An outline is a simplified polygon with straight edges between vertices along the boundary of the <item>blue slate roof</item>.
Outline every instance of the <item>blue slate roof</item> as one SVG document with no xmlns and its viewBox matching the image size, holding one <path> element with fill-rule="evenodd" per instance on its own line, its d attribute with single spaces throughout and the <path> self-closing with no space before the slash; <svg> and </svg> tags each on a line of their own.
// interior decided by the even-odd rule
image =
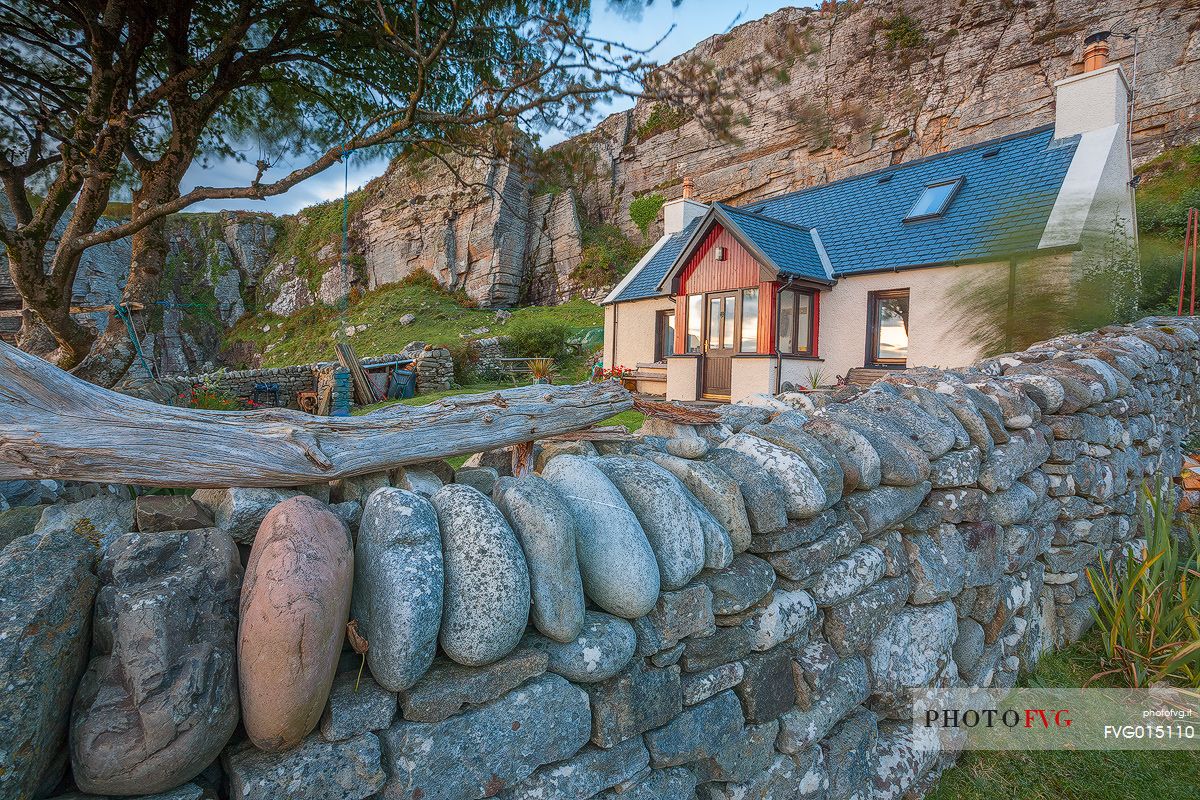
<svg viewBox="0 0 1200 800">
<path fill-rule="evenodd" d="M 715 207 L 721 211 L 727 221 L 738 228 L 744 238 L 765 255 L 776 269 L 783 274 L 801 276 L 828 283 L 829 278 L 814 241 L 810 227 L 782 222 L 765 216 L 722 204 L 716 203 Z"/>
<path fill-rule="evenodd" d="M 742 210 L 818 229 L 836 276 L 883 270 L 975 260 L 1036 249 L 1080 138 L 1076 136 L 1054 142 L 1052 127 L 1048 126 L 771 199 L 747 207 Z M 942 217 L 910 222 L 903 221 L 927 185 L 960 177 L 965 181 Z"/>
<path fill-rule="evenodd" d="M 615 299 L 615 301 L 636 300 L 655 296 L 661 294 L 657 287 L 662 278 L 670 268 L 700 224 L 702 217 L 691 220 L 682 231 L 672 236 Z"/>
<path fill-rule="evenodd" d="M 736 208 L 717 204 L 748 238 L 786 274 L 825 279 L 825 271 L 806 227 L 816 229 L 831 263 L 834 276 L 979 260 L 1036 249 L 1078 144 L 1079 136 L 1053 140 L 1053 126 L 1045 126 Z M 696 221 L 670 239 L 615 300 L 621 301 L 655 296 L 659 285 L 695 231 Z M 961 177 L 963 184 L 942 216 L 911 222 L 903 221 L 927 185 Z"/>
</svg>

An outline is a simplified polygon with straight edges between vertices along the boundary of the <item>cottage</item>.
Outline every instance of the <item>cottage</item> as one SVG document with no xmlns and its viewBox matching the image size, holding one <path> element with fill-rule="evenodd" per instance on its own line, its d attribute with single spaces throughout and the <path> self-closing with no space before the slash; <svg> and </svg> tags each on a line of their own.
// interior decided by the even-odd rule
<svg viewBox="0 0 1200 800">
<path fill-rule="evenodd" d="M 1130 88 L 1122 67 L 1104 63 L 1108 44 L 1091 36 L 1082 73 L 1057 82 L 1055 123 L 739 207 L 693 200 L 693 181 L 684 179 L 683 196 L 664 205 L 664 235 L 605 299 L 605 363 L 637 367 L 638 390 L 680 400 L 735 401 L 753 393 L 778 391 L 785 384 L 808 386 L 816 369 L 830 382 L 854 368 L 894 369 L 916 366 L 959 367 L 981 355 L 960 331 L 950 293 L 964 281 L 1003 272 L 1014 282 L 1017 267 L 1059 271 L 1070 282 L 1093 250 L 1116 235 L 1136 247 L 1127 115 Z"/>
</svg>

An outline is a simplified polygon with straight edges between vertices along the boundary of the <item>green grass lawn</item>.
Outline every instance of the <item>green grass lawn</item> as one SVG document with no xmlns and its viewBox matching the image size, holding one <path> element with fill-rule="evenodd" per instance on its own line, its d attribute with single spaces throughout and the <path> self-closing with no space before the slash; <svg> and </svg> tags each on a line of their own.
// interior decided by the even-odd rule
<svg viewBox="0 0 1200 800">
<path fill-rule="evenodd" d="M 419 341 L 446 346 L 459 345 L 476 330 L 487 327 L 488 331 L 477 336 L 503 335 L 508 329 L 526 322 L 546 320 L 561 323 L 576 331 L 603 327 L 603 310 L 598 306 L 579 298 L 558 306 L 517 308 L 513 310 L 511 318 L 497 323 L 495 311 L 471 308 L 464 304 L 465 298 L 445 291 L 428 278 L 390 285 L 365 294 L 347 307 L 345 324 L 369 326 L 348 340 L 360 357 L 398 352 L 410 342 Z M 325 306 L 309 306 L 289 318 L 265 313 L 244 318 L 227 336 L 226 343 L 251 342 L 262 355 L 262 367 L 277 367 L 332 359 L 337 327 L 343 323 L 339 309 Z M 417 318 L 410 324 L 402 327 L 397 320 L 410 312 Z"/>
<path fill-rule="evenodd" d="M 968 800 L 998 798 L 1006 800 L 1168 800 L 1200 797 L 1200 751 L 1088 751 L 1071 752 L 1029 751 L 973 751 L 964 753 L 955 767 L 945 772 L 929 800 Z M 1034 674 L 1024 678 L 1019 685 L 1050 688 L 1080 686 L 1100 670 L 1098 633 L 1094 629 L 1088 636 L 1068 649 L 1044 657 Z M 1099 680 L 1091 686 L 1114 686 L 1120 684 Z"/>
</svg>

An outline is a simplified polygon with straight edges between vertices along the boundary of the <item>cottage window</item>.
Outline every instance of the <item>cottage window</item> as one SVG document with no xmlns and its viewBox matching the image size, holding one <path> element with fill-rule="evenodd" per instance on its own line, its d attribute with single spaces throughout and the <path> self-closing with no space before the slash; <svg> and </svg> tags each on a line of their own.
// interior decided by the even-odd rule
<svg viewBox="0 0 1200 800">
<path fill-rule="evenodd" d="M 906 366 L 909 339 L 909 289 L 871 292 L 868 297 L 867 365 L 877 367 Z"/>
<path fill-rule="evenodd" d="M 758 328 L 758 309 L 759 289 L 745 289 L 742 293 L 740 352 L 747 353 L 757 352 L 758 342 L 757 338 Z"/>
<path fill-rule="evenodd" d="M 667 357 L 674 355 L 675 341 L 675 315 L 673 310 L 657 312 L 656 321 L 655 362 L 661 362 Z"/>
<path fill-rule="evenodd" d="M 812 291 L 788 290 L 779 292 L 778 334 L 777 341 L 778 350 L 781 354 L 802 355 L 813 355 L 813 308 L 814 296 Z"/>
<path fill-rule="evenodd" d="M 699 353 L 702 348 L 702 332 L 704 315 L 703 310 L 704 296 L 698 294 L 687 296 L 687 312 L 686 329 L 687 333 L 686 346 L 686 353 Z"/>
<path fill-rule="evenodd" d="M 962 177 L 927 185 L 913 207 L 905 218 L 906 222 L 938 217 L 944 214 L 963 182 Z"/>
</svg>

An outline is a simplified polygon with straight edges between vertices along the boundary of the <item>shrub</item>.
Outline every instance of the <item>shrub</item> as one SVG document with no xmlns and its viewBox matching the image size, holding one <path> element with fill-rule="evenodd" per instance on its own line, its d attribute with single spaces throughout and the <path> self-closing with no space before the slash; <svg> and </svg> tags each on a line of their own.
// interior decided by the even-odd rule
<svg viewBox="0 0 1200 800">
<path fill-rule="evenodd" d="M 599 289 L 613 284 L 633 267 L 641 257 L 644 248 L 633 242 L 616 226 L 608 224 L 585 224 L 583 228 L 583 247 L 580 264 L 572 272 L 571 277 L 587 289 Z"/>
<path fill-rule="evenodd" d="M 655 105 L 645 122 L 637 129 L 636 134 L 639 141 L 644 141 L 657 135 L 681 127 L 687 120 L 687 113 L 682 109 L 660 103 Z"/>
<path fill-rule="evenodd" d="M 636 225 L 643 236 L 647 234 L 649 227 L 657 218 L 659 211 L 664 204 L 665 200 L 662 194 L 655 193 L 642 196 L 632 201 L 629 207 L 629 216 Z"/>
<path fill-rule="evenodd" d="M 1178 542 L 1172 532 L 1175 513 L 1171 483 L 1164 483 L 1152 489 L 1143 486 L 1142 529 L 1147 544 L 1142 552 L 1128 551 L 1123 563 L 1115 560 L 1111 566 L 1102 560 L 1098 570 L 1088 569 L 1087 576 L 1099 605 L 1093 613 L 1102 631 L 1106 670 L 1096 675 L 1121 675 L 1131 688 L 1146 688 L 1160 681 L 1179 682 L 1191 688 L 1200 688 L 1200 562 L 1200 534 L 1190 522 L 1186 542 Z"/>
<path fill-rule="evenodd" d="M 885 45 L 887 50 L 902 50 L 921 46 L 924 42 L 924 36 L 916 20 L 905 13 L 899 13 L 885 22 Z"/>
<path fill-rule="evenodd" d="M 479 354 L 478 349 L 469 343 L 451 343 L 447 347 L 453 363 L 455 382 L 461 385 L 473 383 L 478 379 L 478 370 Z"/>
<path fill-rule="evenodd" d="M 542 319 L 540 320 L 513 320 L 506 328 L 507 341 L 505 346 L 511 357 L 528 358 L 550 358 L 561 361 L 569 356 L 570 350 L 568 342 L 571 332 L 570 326 L 557 321 Z"/>
</svg>

